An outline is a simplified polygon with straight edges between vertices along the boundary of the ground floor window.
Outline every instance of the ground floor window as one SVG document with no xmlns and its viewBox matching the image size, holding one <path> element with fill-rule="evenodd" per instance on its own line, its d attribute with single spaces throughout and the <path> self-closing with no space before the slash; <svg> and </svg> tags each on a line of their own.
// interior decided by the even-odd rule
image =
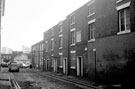
<svg viewBox="0 0 135 89">
<path fill-rule="evenodd" d="M 75 69 L 75 53 L 71 53 L 71 68 L 74 69 Z"/>
<path fill-rule="evenodd" d="M 63 62 L 62 55 L 59 55 L 59 67 L 63 67 Z"/>
</svg>

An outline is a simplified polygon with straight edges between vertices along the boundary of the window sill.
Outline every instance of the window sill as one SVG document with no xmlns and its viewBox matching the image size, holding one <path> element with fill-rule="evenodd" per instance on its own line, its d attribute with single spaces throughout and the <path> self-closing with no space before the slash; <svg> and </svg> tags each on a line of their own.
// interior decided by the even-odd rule
<svg viewBox="0 0 135 89">
<path fill-rule="evenodd" d="M 88 17 L 95 15 L 95 13 L 91 13 L 93 14 L 89 14 Z"/>
<path fill-rule="evenodd" d="M 59 68 L 63 68 L 63 66 L 59 66 Z"/>
<path fill-rule="evenodd" d="M 59 31 L 59 33 L 62 33 L 62 31 Z"/>
<path fill-rule="evenodd" d="M 58 48 L 60 49 L 64 48 L 62 47 Z"/>
<path fill-rule="evenodd" d="M 76 69 L 75 66 L 71 66 L 70 68 L 72 69 Z"/>
<path fill-rule="evenodd" d="M 126 34 L 132 32 L 129 30 L 125 30 L 127 31 L 122 31 L 117 33 L 117 35 Z"/>
<path fill-rule="evenodd" d="M 71 44 L 70 46 L 75 46 L 75 44 Z"/>
<path fill-rule="evenodd" d="M 117 0 L 116 3 L 118 3 L 124 0 Z"/>
<path fill-rule="evenodd" d="M 87 42 L 94 42 L 95 40 L 96 39 L 92 39 Z"/>
<path fill-rule="evenodd" d="M 69 25 L 74 25 L 76 23 L 72 23 Z"/>
<path fill-rule="evenodd" d="M 52 51 L 53 51 L 53 49 L 49 50 Z"/>
</svg>

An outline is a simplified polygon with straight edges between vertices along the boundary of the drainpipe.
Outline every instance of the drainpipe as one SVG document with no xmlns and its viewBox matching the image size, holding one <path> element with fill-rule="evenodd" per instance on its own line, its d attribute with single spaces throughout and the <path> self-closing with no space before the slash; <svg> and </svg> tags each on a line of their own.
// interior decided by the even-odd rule
<svg viewBox="0 0 135 89">
<path fill-rule="evenodd" d="M 94 48 L 93 50 L 94 54 L 94 58 L 95 68 L 94 72 L 95 70 L 95 85 L 97 85 L 97 77 L 96 79 L 97 75 L 97 74 L 96 70 L 97 72 L 96 64 L 97 66 L 96 61 L 96 49 Z"/>
</svg>

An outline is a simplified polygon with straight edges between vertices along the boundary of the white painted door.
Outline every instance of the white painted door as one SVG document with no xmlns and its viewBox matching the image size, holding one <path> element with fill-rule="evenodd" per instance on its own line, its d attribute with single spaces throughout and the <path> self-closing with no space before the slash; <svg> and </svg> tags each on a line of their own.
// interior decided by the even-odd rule
<svg viewBox="0 0 135 89">
<path fill-rule="evenodd" d="M 57 72 L 57 58 L 54 58 L 54 72 Z"/>
<path fill-rule="evenodd" d="M 63 73 L 66 74 L 67 74 L 67 58 L 63 58 Z"/>
</svg>

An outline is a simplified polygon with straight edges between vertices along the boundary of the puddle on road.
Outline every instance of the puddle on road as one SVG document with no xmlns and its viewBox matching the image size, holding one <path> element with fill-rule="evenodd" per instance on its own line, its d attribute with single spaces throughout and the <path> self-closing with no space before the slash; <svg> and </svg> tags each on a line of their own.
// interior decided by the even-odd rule
<svg viewBox="0 0 135 89">
<path fill-rule="evenodd" d="M 21 89 L 41 89 L 41 87 L 37 86 L 37 83 L 32 81 L 18 81 L 19 86 L 20 84 Z"/>
</svg>

